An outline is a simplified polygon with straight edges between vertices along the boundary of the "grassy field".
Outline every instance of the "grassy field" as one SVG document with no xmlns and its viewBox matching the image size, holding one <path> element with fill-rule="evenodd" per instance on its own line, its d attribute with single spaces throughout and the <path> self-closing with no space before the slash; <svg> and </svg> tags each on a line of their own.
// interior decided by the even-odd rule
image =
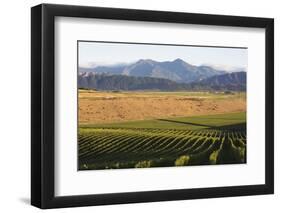
<svg viewBox="0 0 281 213">
<path fill-rule="evenodd" d="M 246 123 L 246 112 L 240 113 L 232 113 L 224 114 L 208 115 L 200 116 L 180 117 L 166 118 L 149 120 L 137 121 L 132 121 L 116 123 L 104 124 L 80 124 L 80 131 L 83 132 L 91 131 L 92 128 L 143 128 L 168 129 L 197 130 L 211 128 L 216 128 L 216 129 L 225 127 L 235 125 L 239 123 Z"/>
<path fill-rule="evenodd" d="M 128 121 L 112 123 L 94 124 L 79 124 L 79 131 L 78 142 L 79 148 L 79 170 L 100 169 L 141 168 L 171 166 L 205 165 L 216 164 L 234 164 L 246 162 L 246 112 L 240 112 L 238 113 L 226 113 L 214 115 L 175 117 L 136 121 Z"/>
</svg>

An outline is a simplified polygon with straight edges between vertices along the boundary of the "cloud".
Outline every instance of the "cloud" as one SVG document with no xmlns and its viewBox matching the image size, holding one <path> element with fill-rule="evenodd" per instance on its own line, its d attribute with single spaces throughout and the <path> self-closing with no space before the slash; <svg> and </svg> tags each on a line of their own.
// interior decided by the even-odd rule
<svg viewBox="0 0 281 213">
<path fill-rule="evenodd" d="M 100 66 L 117 66 L 128 65 L 132 63 L 115 62 L 113 63 L 107 62 L 88 62 L 86 63 L 79 63 L 79 67 L 86 68 L 94 68 Z"/>
<path fill-rule="evenodd" d="M 215 69 L 219 70 L 223 70 L 229 72 L 247 71 L 247 67 L 240 67 L 227 65 L 219 64 L 202 64 L 205 66 L 209 66 Z"/>
</svg>

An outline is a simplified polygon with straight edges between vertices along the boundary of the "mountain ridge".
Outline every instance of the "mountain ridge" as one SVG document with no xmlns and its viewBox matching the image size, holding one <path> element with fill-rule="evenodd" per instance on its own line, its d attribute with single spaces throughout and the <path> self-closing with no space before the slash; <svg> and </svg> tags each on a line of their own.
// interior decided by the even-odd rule
<svg viewBox="0 0 281 213">
<path fill-rule="evenodd" d="M 179 58 L 172 61 L 163 61 L 161 62 L 150 59 L 140 59 L 134 63 L 123 65 L 98 66 L 91 68 L 87 68 L 79 67 L 79 72 L 91 72 L 96 74 L 100 74 L 104 73 L 107 74 L 122 75 L 140 77 L 144 77 L 161 78 L 170 80 L 174 81 L 178 83 L 188 83 L 206 78 L 213 76 L 228 73 L 223 70 L 218 70 L 206 65 L 198 66 L 190 64 L 183 60 Z"/>
<path fill-rule="evenodd" d="M 233 91 L 246 91 L 246 72 L 242 72 L 228 73 L 209 77 L 202 80 L 194 81 L 190 83 L 181 83 L 177 82 L 167 79 L 142 76 L 143 77 L 137 76 L 120 75 L 112 74 L 105 74 L 107 73 L 98 74 L 91 72 L 81 72 L 78 76 L 78 87 L 86 89 L 107 90 L 123 90 L 127 91 L 136 90 L 149 90 L 172 91 L 184 90 L 193 91 L 224 91 L 228 90 Z"/>
</svg>

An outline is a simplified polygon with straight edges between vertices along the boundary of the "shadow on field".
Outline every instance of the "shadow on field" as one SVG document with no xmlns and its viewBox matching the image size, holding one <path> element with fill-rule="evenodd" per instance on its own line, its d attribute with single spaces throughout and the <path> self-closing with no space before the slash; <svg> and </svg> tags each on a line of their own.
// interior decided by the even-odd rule
<svg viewBox="0 0 281 213">
<path fill-rule="evenodd" d="M 219 126 L 208 125 L 196 123 L 180 121 L 173 120 L 167 119 L 159 119 L 157 120 L 162 121 L 176 123 L 190 125 L 203 127 L 207 127 L 208 129 L 219 130 L 246 130 L 246 122 L 245 122 L 234 124 Z"/>
<path fill-rule="evenodd" d="M 241 118 L 211 118 L 207 117 L 209 118 L 204 118 L 204 120 L 214 120 L 229 121 L 241 121 Z"/>
<path fill-rule="evenodd" d="M 218 126 L 210 128 L 210 129 L 221 130 L 246 130 L 246 122 L 242 122 L 244 123 L 231 124 L 231 125 Z"/>
<path fill-rule="evenodd" d="M 160 121 L 170 122 L 184 124 L 196 126 L 206 127 L 210 128 L 214 128 L 215 126 L 208 125 L 202 124 L 200 124 L 188 122 L 179 121 L 166 119 L 156 119 Z"/>
</svg>

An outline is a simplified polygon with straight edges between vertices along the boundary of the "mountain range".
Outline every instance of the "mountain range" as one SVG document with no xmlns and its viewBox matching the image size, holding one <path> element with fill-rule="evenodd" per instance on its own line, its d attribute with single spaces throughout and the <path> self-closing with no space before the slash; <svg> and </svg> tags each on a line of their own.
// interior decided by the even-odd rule
<svg viewBox="0 0 281 213">
<path fill-rule="evenodd" d="M 198 66 L 192 65 L 188 63 L 181 59 L 177 59 L 173 61 L 169 61 L 159 62 L 154 60 L 148 59 L 141 59 L 134 63 L 126 65 L 104 66 L 99 66 L 92 68 L 79 68 L 79 72 L 92 72 L 98 74 L 104 73 L 108 74 L 121 75 L 133 76 L 138 77 L 145 77 L 162 78 L 171 80 L 177 82 L 184 83 L 188 83 L 199 80 L 209 77 L 226 73 L 226 71 L 220 70 L 215 69 L 210 66 Z"/>
<path fill-rule="evenodd" d="M 208 66 L 197 66 L 189 64 L 181 59 L 177 59 L 173 61 L 158 62 L 150 59 L 142 59 L 134 63 L 126 65 L 104 66 L 99 66 L 91 68 L 79 68 L 78 83 L 78 88 L 86 88 L 102 90 L 161 90 L 165 91 L 184 90 L 221 90 L 246 91 L 246 72 L 238 72 L 230 73 L 223 70 L 218 70 Z"/>
<path fill-rule="evenodd" d="M 127 90 L 125 91 L 134 90 L 156 90 L 169 91 L 184 90 L 188 89 L 187 84 L 182 83 L 178 83 L 170 80 L 161 78 L 141 77 L 121 75 L 98 74 L 90 73 L 83 73 L 78 76 L 78 82 L 79 88 L 95 89 L 100 90 Z"/>
</svg>

